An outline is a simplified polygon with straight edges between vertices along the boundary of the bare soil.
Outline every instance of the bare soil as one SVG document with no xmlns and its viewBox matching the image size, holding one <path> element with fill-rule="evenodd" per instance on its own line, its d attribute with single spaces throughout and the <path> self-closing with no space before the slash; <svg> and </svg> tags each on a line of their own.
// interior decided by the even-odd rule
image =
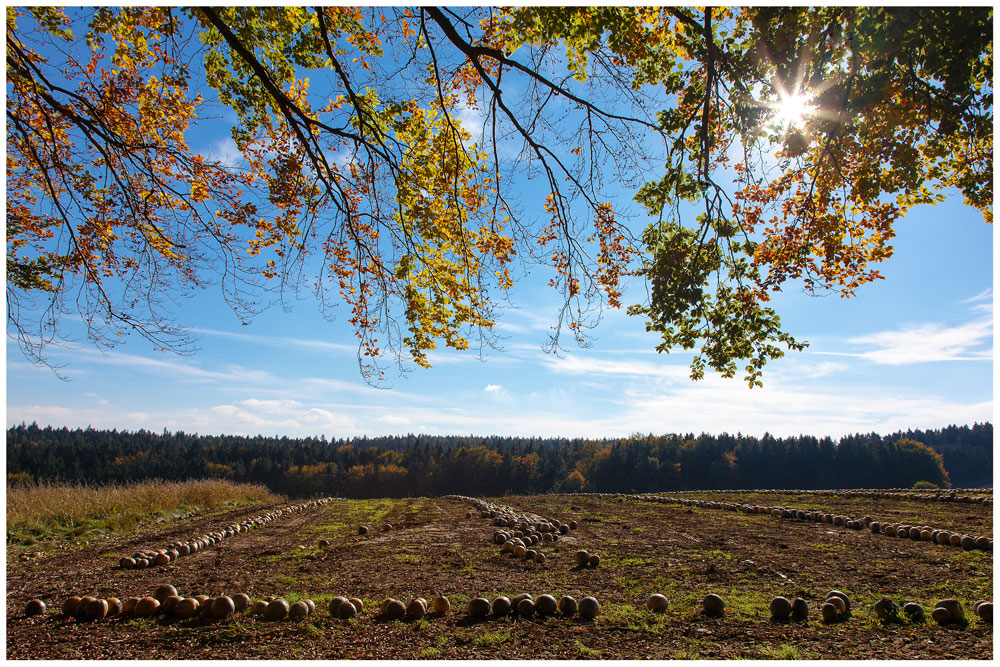
<svg viewBox="0 0 1000 667">
<path fill-rule="evenodd" d="M 504 658 L 559 659 L 783 658 L 832 659 L 993 659 L 992 627 L 973 617 L 972 602 L 992 598 L 992 554 L 876 535 L 823 524 L 615 498 L 549 495 L 492 499 L 522 511 L 579 522 L 579 528 L 552 545 L 541 545 L 546 564 L 527 563 L 499 553 L 490 519 L 465 517 L 469 504 L 446 498 L 357 501 L 339 500 L 289 516 L 164 566 L 140 570 L 119 570 L 118 557 L 195 536 L 257 514 L 259 507 L 152 525 L 128 537 L 119 537 L 49 556 L 7 558 L 7 659 L 326 659 L 491 659 Z M 317 601 L 317 612 L 300 622 L 265 622 L 241 613 L 220 621 L 116 618 L 83 624 L 58 613 L 63 601 L 72 594 L 122 598 L 149 595 L 162 583 L 174 584 L 183 595 L 246 593 L 255 599 L 268 595 Z M 746 501 L 904 520 L 992 536 L 992 506 L 810 496 L 755 496 Z M 603 612 L 595 621 L 555 618 L 470 620 L 464 613 L 466 602 L 477 594 L 491 598 L 522 593 L 597 597 Z M 942 627 L 933 622 L 881 624 L 871 609 L 884 594 L 899 603 L 917 601 L 929 612 L 938 598 L 957 597 L 966 608 L 968 624 Z M 453 613 L 412 623 L 386 621 L 372 615 L 387 596 L 402 600 L 448 595 Z M 811 607 L 806 624 L 771 622 L 767 606 L 773 596 L 804 597 Z M 830 589 L 842 590 L 852 598 L 852 616 L 841 623 L 823 624 L 818 609 Z M 366 610 L 352 622 L 331 619 L 326 602 L 335 595 L 362 597 Z M 713 591 L 727 602 L 726 615 L 712 619 L 700 613 L 701 598 Z M 574 568 L 573 553 L 582 548 L 602 556 L 598 568 Z M 671 601 L 665 615 L 645 611 L 645 600 L 658 591 Z M 50 610 L 41 617 L 22 618 L 25 603 L 34 597 L 45 601 Z M 734 494 L 718 494 L 718 501 L 741 502 Z M 361 523 L 372 528 L 366 537 L 356 534 Z M 316 544 L 322 537 L 332 541 L 325 549 Z"/>
</svg>

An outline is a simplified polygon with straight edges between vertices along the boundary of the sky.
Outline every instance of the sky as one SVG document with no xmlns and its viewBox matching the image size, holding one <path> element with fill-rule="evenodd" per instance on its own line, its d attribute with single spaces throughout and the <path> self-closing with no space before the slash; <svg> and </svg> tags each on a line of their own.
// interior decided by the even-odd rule
<svg viewBox="0 0 1000 667">
<path fill-rule="evenodd" d="M 199 337 L 197 352 L 192 357 L 158 352 L 138 336 L 105 353 L 85 340 L 49 352 L 64 379 L 26 360 L 8 335 L 6 350 L 6 425 L 24 423 L 55 426 L 184 431 L 188 433 L 346 437 L 409 433 L 586 437 L 615 437 L 638 433 L 728 433 L 831 436 L 993 421 L 993 229 L 957 195 L 937 206 L 918 207 L 897 224 L 896 254 L 880 267 L 886 279 L 862 288 L 854 299 L 810 296 L 790 287 L 773 302 L 787 331 L 810 346 L 766 365 L 762 388 L 749 389 L 739 376 L 727 380 L 709 372 L 699 383 L 688 378 L 692 352 L 655 353 L 656 338 L 644 331 L 643 321 L 619 311 L 607 312 L 588 350 L 570 346 L 557 355 L 543 351 L 560 308 L 557 295 L 543 286 L 549 276 L 536 273 L 518 282 L 500 319 L 501 350 L 488 350 L 481 359 L 473 352 L 432 352 L 432 369 L 387 374 L 387 387 L 370 387 L 359 373 L 354 335 L 344 316 L 331 323 L 321 318 L 313 301 L 295 302 L 290 313 L 274 306 L 244 327 L 212 287 L 180 301 L 176 319 Z M 229 143 L 204 138 L 204 151 L 224 155 Z M 636 303 L 640 286 L 631 284 L 622 303 Z"/>
<path fill-rule="evenodd" d="M 568 348 L 558 355 L 542 351 L 557 315 L 556 296 L 535 284 L 518 284 L 501 319 L 502 350 L 489 350 L 481 360 L 473 352 L 433 352 L 431 369 L 388 375 L 388 388 L 369 387 L 359 373 L 353 335 L 344 321 L 326 322 L 309 301 L 298 302 L 289 314 L 275 307 L 244 327 L 211 290 L 183 302 L 177 318 L 200 336 L 197 353 L 185 357 L 155 351 L 137 337 L 105 354 L 82 341 L 51 355 L 67 379 L 27 362 L 10 339 L 7 343 L 7 426 L 32 422 L 56 426 L 183 431 L 200 433 L 343 437 L 408 433 L 588 437 L 615 437 L 637 433 L 728 433 L 832 436 L 992 421 L 992 231 L 973 210 L 951 200 L 939 206 L 916 209 L 900 224 L 895 256 L 884 265 L 885 280 L 866 287 L 853 300 L 785 292 L 775 305 L 789 331 L 811 345 L 766 365 L 763 388 L 749 389 L 743 381 L 710 374 L 697 383 L 688 378 L 691 352 L 658 353 L 639 319 L 612 311 L 598 327 L 590 349 Z"/>
</svg>

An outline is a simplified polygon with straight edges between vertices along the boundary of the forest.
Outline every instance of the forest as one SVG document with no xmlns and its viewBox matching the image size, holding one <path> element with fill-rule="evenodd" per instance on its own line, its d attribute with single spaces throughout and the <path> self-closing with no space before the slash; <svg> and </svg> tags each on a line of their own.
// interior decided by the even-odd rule
<svg viewBox="0 0 1000 667">
<path fill-rule="evenodd" d="M 920 481 L 941 488 L 992 486 L 992 423 L 908 431 L 881 436 L 874 433 L 833 438 L 694 434 L 642 435 L 600 440 L 543 438 L 415 435 L 353 438 L 349 439 L 225 436 L 162 432 L 56 428 L 22 424 L 7 430 L 7 483 L 54 481 L 98 484 L 153 479 L 172 480 L 214 478 L 260 483 L 289 496 L 335 495 L 352 498 L 426 496 L 452 494 L 483 496 L 556 492 L 636 492 L 755 488 L 909 488 Z"/>
</svg>

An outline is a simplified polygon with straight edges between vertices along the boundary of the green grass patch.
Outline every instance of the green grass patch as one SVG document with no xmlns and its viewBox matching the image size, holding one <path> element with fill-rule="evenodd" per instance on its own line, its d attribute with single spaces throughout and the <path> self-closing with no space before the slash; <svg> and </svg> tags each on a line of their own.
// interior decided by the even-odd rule
<svg viewBox="0 0 1000 667">
<path fill-rule="evenodd" d="M 656 566 L 656 560 L 647 557 L 627 556 L 623 557 L 609 556 L 602 558 L 601 565 L 607 568 L 622 567 L 637 567 Z"/>
<path fill-rule="evenodd" d="M 421 555 L 406 553 L 390 553 L 390 558 L 395 561 L 400 562 L 415 564 L 421 563 L 422 559 Z"/>
<path fill-rule="evenodd" d="M 484 632 L 473 639 L 473 643 L 478 646 L 485 647 L 497 647 L 508 641 L 511 637 L 513 630 L 509 627 L 505 627 L 494 630 Z"/>
<path fill-rule="evenodd" d="M 574 646 L 575 655 L 579 658 L 584 659 L 599 659 L 601 656 L 601 651 L 597 649 L 591 648 L 586 646 L 578 640 L 576 640 Z"/>
<path fill-rule="evenodd" d="M 788 644 L 782 644 L 776 647 L 766 647 L 760 650 L 760 655 L 762 658 L 776 660 L 802 660 L 813 659 L 815 656 L 805 652 L 801 651 L 795 646 Z"/>
</svg>

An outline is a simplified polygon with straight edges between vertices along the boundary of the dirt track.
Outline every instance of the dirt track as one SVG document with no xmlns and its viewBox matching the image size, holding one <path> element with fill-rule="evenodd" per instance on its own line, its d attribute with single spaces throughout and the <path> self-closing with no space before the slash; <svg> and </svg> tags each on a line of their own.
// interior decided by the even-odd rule
<svg viewBox="0 0 1000 667">
<path fill-rule="evenodd" d="M 877 536 L 823 524 L 780 521 L 770 517 L 608 499 L 543 496 L 499 499 L 518 509 L 580 522 L 579 528 L 552 546 L 544 545 L 544 566 L 500 556 L 488 518 L 464 518 L 469 505 L 450 499 L 341 501 L 301 512 L 158 568 L 118 570 L 117 557 L 144 547 L 162 546 L 251 516 L 251 510 L 154 525 L 129 539 L 29 561 L 7 560 L 7 658 L 271 658 L 286 659 L 493 658 L 518 656 L 539 659 L 598 657 L 605 659 L 779 657 L 880 659 L 992 658 L 992 628 L 976 619 L 966 627 L 877 623 L 870 609 L 882 594 L 930 607 L 938 598 L 955 596 L 969 608 L 976 598 L 992 599 L 992 554 Z M 183 594 L 307 597 L 317 602 L 317 613 L 301 622 L 268 623 L 239 614 L 223 621 L 114 618 L 95 623 L 78 623 L 57 613 L 63 600 L 73 594 L 124 597 L 148 595 L 161 583 L 172 583 Z M 490 598 L 521 592 L 597 596 L 604 612 L 595 622 L 558 619 L 467 619 L 464 603 L 478 592 Z M 902 501 L 870 501 L 867 513 L 920 516 L 931 512 L 935 521 L 982 534 L 993 524 L 990 506 L 926 506 Z M 413 624 L 375 621 L 370 612 L 388 595 L 405 601 L 444 593 L 453 601 L 453 614 Z M 776 595 L 805 597 L 812 610 L 809 624 L 777 624 L 768 619 L 767 602 Z M 855 602 L 851 620 L 826 626 L 818 621 L 818 606 L 833 587 L 847 592 Z M 361 596 L 367 610 L 351 624 L 329 618 L 325 602 L 335 595 Z M 699 614 L 700 597 L 711 591 L 723 595 L 730 611 L 721 619 Z M 47 602 L 51 612 L 31 620 L 18 617 L 26 601 L 35 596 Z M 602 556 L 598 569 L 573 568 L 573 552 L 581 547 Z M 644 611 L 644 601 L 654 591 L 670 598 L 670 609 L 663 616 Z M 835 509 L 840 499 L 815 498 L 811 506 Z M 355 534 L 362 522 L 373 529 L 367 537 Z M 320 537 L 332 540 L 326 549 L 316 546 Z"/>
</svg>

